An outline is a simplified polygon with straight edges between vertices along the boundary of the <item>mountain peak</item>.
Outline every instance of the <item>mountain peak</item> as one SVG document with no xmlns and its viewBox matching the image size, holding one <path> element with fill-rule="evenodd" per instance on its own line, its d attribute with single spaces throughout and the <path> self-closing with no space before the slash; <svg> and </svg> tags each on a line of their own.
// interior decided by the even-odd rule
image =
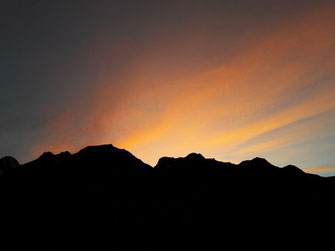
<svg viewBox="0 0 335 251">
<path fill-rule="evenodd" d="M 49 152 L 45 152 L 38 158 L 42 159 L 49 158 L 55 156 L 53 153 L 48 151 Z"/>
<path fill-rule="evenodd" d="M 239 165 L 243 167 L 249 167 L 256 168 L 254 167 L 261 168 L 267 167 L 265 168 L 271 167 L 275 167 L 272 164 L 265 159 L 260 157 L 255 157 L 255 158 L 251 160 L 247 160 L 240 163 Z"/>
<path fill-rule="evenodd" d="M 7 156 L 0 159 L 0 173 L 6 172 L 7 171 L 13 168 L 15 168 L 19 166 L 20 165 L 18 161 L 14 158 L 10 156 Z"/>
<path fill-rule="evenodd" d="M 59 154 L 55 154 L 51 152 L 47 151 L 49 152 L 45 152 L 37 159 L 43 160 L 47 160 L 55 158 L 62 158 L 66 157 L 71 156 L 71 153 L 67 151 L 61 152 Z"/>
<path fill-rule="evenodd" d="M 199 153 L 192 153 L 188 154 L 185 158 L 187 159 L 198 160 L 204 160 L 205 158 L 204 156 Z"/>
<path fill-rule="evenodd" d="M 291 173 L 302 174 L 304 173 L 304 171 L 293 165 L 288 165 L 284 167 L 283 166 L 283 170 L 284 170 Z"/>
<path fill-rule="evenodd" d="M 116 149 L 116 147 L 115 147 L 111 144 L 105 144 L 101 145 L 93 145 L 87 146 L 80 150 L 80 152 L 84 151 L 97 150 L 101 150 Z"/>
<path fill-rule="evenodd" d="M 89 163 L 92 166 L 101 166 L 99 167 L 106 166 L 114 168 L 124 166 L 135 167 L 139 167 L 152 168 L 147 164 L 146 164 L 141 160 L 137 158 L 131 153 L 124 149 L 117 148 L 111 144 L 107 144 L 101 145 L 88 146 L 73 155 L 76 160 L 80 159 L 80 161 L 86 162 L 85 165 Z"/>
<path fill-rule="evenodd" d="M 225 167 L 229 164 L 217 161 L 214 159 L 206 159 L 202 154 L 198 153 L 191 153 L 184 157 L 175 158 L 171 157 L 164 157 L 160 158 L 156 166 L 154 167 L 163 168 L 161 167 L 168 168 L 183 168 L 181 169 L 189 168 L 198 169 L 214 167 L 225 166 Z"/>
<path fill-rule="evenodd" d="M 256 157 L 250 161 L 258 163 L 270 164 L 265 158 L 257 157 Z"/>
</svg>

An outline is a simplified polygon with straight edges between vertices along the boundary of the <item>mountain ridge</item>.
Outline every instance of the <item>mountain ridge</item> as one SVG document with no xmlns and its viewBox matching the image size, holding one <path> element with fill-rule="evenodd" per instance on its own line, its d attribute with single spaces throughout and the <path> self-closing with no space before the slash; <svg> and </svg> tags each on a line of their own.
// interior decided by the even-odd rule
<svg viewBox="0 0 335 251">
<path fill-rule="evenodd" d="M 86 152 L 87 153 L 100 150 L 106 151 L 111 150 L 111 151 L 116 150 L 120 152 L 127 153 L 139 160 L 144 164 L 149 167 L 154 168 L 160 168 L 163 162 L 165 166 L 165 162 L 176 162 L 180 161 L 184 162 L 186 161 L 199 162 L 203 164 L 206 160 L 208 165 L 209 162 L 214 162 L 218 164 L 224 164 L 231 167 L 233 166 L 236 167 L 251 166 L 255 167 L 255 166 L 285 169 L 295 170 L 297 172 L 302 173 L 306 173 L 301 169 L 293 165 L 289 165 L 282 167 L 275 166 L 265 159 L 260 157 L 256 157 L 252 159 L 243 161 L 238 164 L 236 164 L 229 162 L 220 161 L 213 158 L 206 158 L 200 153 L 196 153 L 194 152 L 190 153 L 184 157 L 172 157 L 164 156 L 160 158 L 155 166 L 151 166 L 135 156 L 130 152 L 124 149 L 118 148 L 110 144 L 105 144 L 103 145 L 94 145 L 88 146 L 83 148 L 77 152 L 72 154 L 68 151 L 64 151 L 56 154 L 49 151 L 42 153 L 39 157 L 34 160 L 21 164 L 12 156 L 6 156 L 0 159 L 0 170 L 4 168 L 5 170 L 9 159 L 11 161 L 11 165 L 15 168 L 19 166 L 30 166 L 32 163 L 37 162 L 49 161 L 59 159 L 57 160 L 62 160 L 62 159 L 80 155 Z M 13 162 L 18 163 L 13 166 Z"/>
<path fill-rule="evenodd" d="M 21 165 L 14 158 L 8 157 L 0 159 L 0 170 L 5 170 L 0 176 L 0 215 L 4 216 L 2 220 L 3 226 L 19 226 L 25 228 L 25 233 L 33 232 L 31 226 L 41 229 L 42 235 L 50 238 L 49 233 L 56 237 L 65 231 L 70 237 L 75 233 L 81 236 L 104 234 L 114 241 L 119 237 L 111 233 L 124 231 L 126 238 L 133 240 L 140 235 L 143 240 L 153 235 L 163 237 L 161 233 L 171 234 L 170 229 L 174 231 L 183 231 L 192 236 L 192 230 L 200 234 L 204 231 L 218 229 L 223 236 L 233 236 L 237 233 L 241 233 L 241 229 L 247 233 L 241 235 L 247 237 L 250 233 L 259 238 L 259 228 L 263 236 L 279 229 L 292 229 L 320 223 L 320 215 L 331 218 L 335 209 L 333 197 L 335 193 L 335 177 L 328 178 L 306 173 L 292 165 L 281 168 L 273 165 L 263 158 L 256 158 L 236 164 L 218 161 L 212 158 L 206 158 L 198 153 L 192 153 L 180 158 L 162 157 L 154 168 L 148 165 L 126 150 L 117 148 L 112 145 L 89 146 L 73 154 L 66 152 L 55 154 L 46 151 L 39 158 Z M 4 163 L 12 163 L 9 169 Z M 54 243 L 59 240 L 52 237 Z"/>
</svg>

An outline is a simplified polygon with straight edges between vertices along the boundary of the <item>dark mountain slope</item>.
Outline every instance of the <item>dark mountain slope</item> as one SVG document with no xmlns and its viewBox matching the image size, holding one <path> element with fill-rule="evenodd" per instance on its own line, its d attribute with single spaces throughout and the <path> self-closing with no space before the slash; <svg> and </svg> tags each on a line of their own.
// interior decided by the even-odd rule
<svg viewBox="0 0 335 251">
<path fill-rule="evenodd" d="M 132 199 L 138 201 L 145 199 L 151 201 L 147 206 L 149 212 L 153 200 L 165 201 L 164 196 L 176 198 L 184 203 L 186 197 L 192 197 L 195 201 L 217 196 L 215 203 L 221 202 L 219 198 L 224 194 L 234 201 L 238 199 L 242 204 L 254 198 L 257 203 L 266 203 L 281 206 L 290 203 L 297 204 L 301 200 L 301 205 L 310 204 L 314 206 L 327 202 L 323 199 L 333 192 L 333 183 L 330 178 L 323 178 L 316 175 L 307 174 L 295 166 L 289 166 L 282 168 L 274 166 L 264 159 L 256 158 L 252 160 L 244 161 L 237 165 L 205 158 L 200 154 L 193 153 L 183 158 L 174 158 L 164 157 L 159 160 L 155 168 L 149 166 L 125 150 L 119 149 L 111 145 L 87 147 L 72 155 L 68 152 L 57 154 L 46 152 L 34 161 L 21 165 L 13 158 L 7 157 L 0 160 L 0 168 L 3 173 L 0 177 L 0 186 L 4 195 L 10 197 L 14 192 L 17 196 L 30 193 L 36 197 L 46 193 L 59 197 L 65 197 L 69 194 L 76 193 L 77 198 L 89 196 L 116 196 L 124 200 Z M 201 198 L 205 193 L 207 198 Z"/>
<path fill-rule="evenodd" d="M 48 151 L 32 162 L 21 165 L 12 158 L 0 159 L 0 169 L 4 171 L 0 176 L 1 206 L 1 215 L 6 215 L 10 225 L 20 224 L 28 227 L 33 225 L 48 232 L 58 229 L 70 234 L 76 232 L 97 230 L 100 235 L 103 228 L 119 232 L 135 231 L 133 236 L 144 238 L 150 234 L 157 234 L 171 228 L 178 230 L 186 227 L 188 231 L 220 228 L 225 234 L 240 230 L 255 231 L 255 226 L 270 229 L 295 225 L 300 226 L 307 222 L 311 224 L 319 221 L 317 215 L 329 216 L 333 215 L 335 184 L 334 178 L 327 178 L 305 173 L 294 165 L 281 168 L 274 166 L 264 159 L 258 158 L 243 162 L 237 165 L 205 158 L 201 155 L 193 153 L 183 158 L 162 157 L 154 168 L 144 163 L 127 151 L 116 148 L 111 145 L 87 147 L 75 154 L 67 152 L 54 155 Z M 119 238 L 113 235 L 113 239 Z"/>
<path fill-rule="evenodd" d="M 15 158 L 8 156 L 0 159 L 0 174 L 10 171 L 10 170 L 15 168 L 19 166 L 20 165 L 18 161 Z"/>
</svg>

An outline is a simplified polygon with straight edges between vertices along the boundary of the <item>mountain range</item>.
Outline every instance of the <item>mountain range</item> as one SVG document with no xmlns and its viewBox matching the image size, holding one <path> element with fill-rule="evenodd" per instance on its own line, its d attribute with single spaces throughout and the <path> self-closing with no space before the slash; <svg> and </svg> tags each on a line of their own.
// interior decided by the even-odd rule
<svg viewBox="0 0 335 251">
<path fill-rule="evenodd" d="M 22 165 L 12 157 L 5 157 L 0 160 L 1 215 L 6 215 L 5 222 L 9 225 L 34 226 L 47 231 L 51 228 L 71 233 L 72 229 L 77 233 L 89 226 L 90 230 L 105 227 L 115 230 L 135 231 L 137 235 L 143 235 L 143 231 L 160 231 L 172 228 L 176 231 L 183 228 L 192 229 L 208 229 L 221 228 L 230 233 L 243 230 L 253 232 L 256 225 L 266 229 L 272 229 L 289 225 L 301 226 L 307 223 L 314 224 L 320 221 L 320 216 L 332 216 L 334 208 L 335 177 L 322 177 L 304 172 L 295 166 L 291 165 L 281 168 L 273 165 L 263 158 L 256 158 L 235 164 L 208 159 L 197 153 L 192 153 L 182 158 L 162 157 L 154 168 L 146 164 L 126 150 L 116 148 L 112 145 L 88 146 L 74 154 L 67 152 L 56 154 L 45 152 L 37 159 Z"/>
</svg>

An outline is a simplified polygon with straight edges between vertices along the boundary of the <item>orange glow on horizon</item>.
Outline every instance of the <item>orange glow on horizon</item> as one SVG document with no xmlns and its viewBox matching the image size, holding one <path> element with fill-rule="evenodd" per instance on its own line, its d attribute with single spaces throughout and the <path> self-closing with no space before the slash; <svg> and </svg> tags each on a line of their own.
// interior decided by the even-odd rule
<svg viewBox="0 0 335 251">
<path fill-rule="evenodd" d="M 64 149 L 77 150 L 87 144 L 95 144 L 111 143 L 118 147 L 125 148 L 149 164 L 155 165 L 159 157 L 168 155 L 179 156 L 193 151 L 200 152 L 209 157 L 215 157 L 220 160 L 238 162 L 258 153 L 267 153 L 269 149 L 281 149 L 309 139 L 312 131 L 322 130 L 323 125 L 312 121 L 296 123 L 335 110 L 335 83 L 325 77 L 335 69 L 335 36 L 333 30 L 335 19 L 332 8 L 326 7 L 305 13 L 295 20 L 288 21 L 270 33 L 256 34 L 258 43 L 249 43 L 245 40 L 243 50 L 231 60 L 215 67 L 198 72 L 180 72 L 169 75 L 154 62 L 143 61 L 139 67 L 128 72 L 120 81 L 118 89 L 109 85 L 109 76 L 101 75 L 97 80 L 99 88 L 93 95 L 92 108 L 89 119 L 85 126 L 73 129 L 71 120 L 67 116 L 67 112 L 54 121 L 50 121 L 50 131 L 62 131 L 71 128 L 73 137 L 63 137 L 61 141 L 48 138 L 35 149 L 42 149 L 46 145 L 52 145 L 56 152 Z M 277 135 L 266 139 L 256 139 L 273 130 L 278 130 Z M 166 58 L 166 65 L 179 64 L 170 58 Z M 282 163 L 281 157 L 272 156 L 275 162 Z M 73 140 L 80 135 L 86 135 L 82 141 Z M 292 125 L 292 130 L 284 130 L 288 125 Z M 204 45 L 203 50 L 211 50 Z M 254 138 L 252 143 L 247 143 Z"/>
</svg>

